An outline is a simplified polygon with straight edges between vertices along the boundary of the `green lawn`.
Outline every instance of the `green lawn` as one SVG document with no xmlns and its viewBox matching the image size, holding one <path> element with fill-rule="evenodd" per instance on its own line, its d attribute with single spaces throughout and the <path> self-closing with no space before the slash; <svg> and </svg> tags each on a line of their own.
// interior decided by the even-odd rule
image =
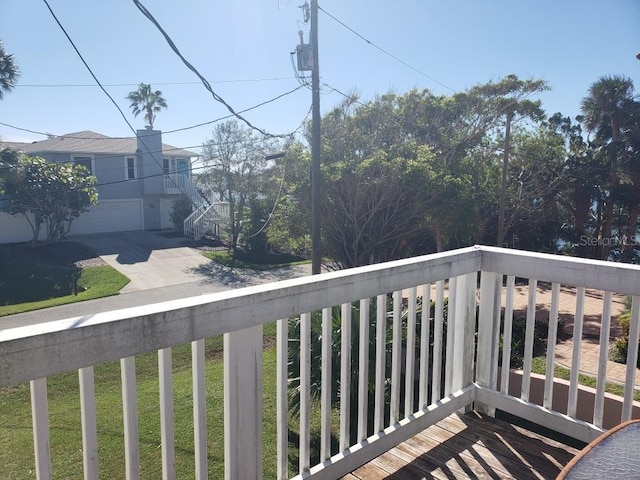
<svg viewBox="0 0 640 480">
<path fill-rule="evenodd" d="M 77 373 L 73 372 L 48 378 L 48 390 L 53 479 L 82 479 L 82 445 Z M 35 479 L 29 389 L 28 383 L 0 390 L 0 469 L 3 479 Z M 95 372 L 100 478 L 124 478 L 124 456 L 121 389 L 119 362 L 97 365 Z M 136 356 L 140 458 L 142 478 L 161 478 L 160 424 L 157 353 Z M 190 345 L 182 345 L 172 349 L 173 363 L 175 444 L 177 479 L 193 479 L 194 460 Z M 206 339 L 206 398 L 209 478 L 222 478 L 224 474 L 223 446 L 224 438 L 222 336 Z M 265 348 L 263 356 L 263 466 L 264 478 L 276 478 L 276 377 L 275 322 L 264 326 Z M 289 433 L 289 464 L 291 475 L 297 468 L 297 421 L 290 418 Z M 314 405 L 311 413 L 312 435 L 312 464 L 317 462 L 320 426 L 319 405 Z M 533 371 L 544 373 L 544 356 L 534 359 Z M 337 432 L 340 426 L 337 408 L 333 413 L 333 431 Z M 556 367 L 556 376 L 568 379 L 568 370 Z M 589 377 L 581 376 L 581 383 L 595 385 Z M 332 441 L 336 450 L 336 438 Z"/>
<path fill-rule="evenodd" d="M 85 248 L 70 241 L 49 245 L 33 247 L 25 244 L 0 246 L 0 316 L 18 313 L 118 294 L 121 290 L 130 280 L 109 266 L 94 266 L 83 268 L 74 265 L 77 261 L 95 256 Z"/>
<path fill-rule="evenodd" d="M 232 251 L 212 251 L 203 253 L 206 257 L 220 264 L 234 268 L 248 268 L 261 271 L 309 263 L 310 261 L 301 257 L 289 254 L 257 254 L 247 253 L 239 251 L 234 257 Z"/>
<path fill-rule="evenodd" d="M 532 358 L 532 372 L 543 375 L 546 375 L 546 357 L 541 356 Z M 622 397 L 624 396 L 624 386 L 614 383 L 608 382 L 605 387 L 606 392 Z M 554 370 L 554 377 L 566 380 L 570 380 L 571 370 L 558 365 L 555 365 Z M 585 386 L 590 387 L 595 389 L 597 385 L 596 378 L 583 374 L 579 374 L 579 384 Z M 640 401 L 640 391 L 634 389 L 634 400 Z"/>
<path fill-rule="evenodd" d="M 82 444 L 77 373 L 73 372 L 48 378 L 48 391 L 53 479 L 82 479 Z M 0 478 L 8 480 L 35 479 L 30 406 L 29 384 L 21 385 L 0 390 Z M 119 362 L 95 366 L 95 378 L 100 478 L 124 478 L 124 453 L 121 388 Z M 136 356 L 137 389 L 141 478 L 161 478 L 160 424 L 157 353 Z M 175 444 L 177 479 L 192 479 L 194 475 L 194 460 L 190 345 L 183 345 L 172 349 L 173 363 Z M 222 337 L 213 337 L 205 341 L 207 362 L 205 367 L 209 478 L 224 478 L 223 446 L 224 438 Z M 265 344 L 270 346 L 265 348 L 263 358 L 263 466 L 264 478 L 276 478 L 276 373 L 275 322 L 264 326 Z M 319 442 L 319 407 L 312 412 L 314 444 Z M 290 469 L 297 468 L 297 447 L 290 445 Z"/>
</svg>

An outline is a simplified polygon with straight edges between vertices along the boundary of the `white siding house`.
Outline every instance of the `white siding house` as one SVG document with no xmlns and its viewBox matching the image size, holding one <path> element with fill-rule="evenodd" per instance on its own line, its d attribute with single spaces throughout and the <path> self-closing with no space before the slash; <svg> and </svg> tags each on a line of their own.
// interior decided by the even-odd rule
<svg viewBox="0 0 640 480">
<path fill-rule="evenodd" d="M 80 234 L 138 230 L 150 230 L 173 227 L 168 215 L 175 200 L 183 194 L 190 196 L 198 193 L 191 183 L 192 158 L 198 154 L 163 143 L 160 130 L 145 129 L 137 131 L 137 137 L 114 138 L 90 131 L 82 131 L 31 143 L 6 142 L 0 143 L 0 147 L 11 147 L 33 156 L 39 156 L 50 162 L 80 163 L 86 166 L 97 179 L 99 202 L 72 223 L 70 234 Z M 31 232 L 27 220 L 20 215 L 14 217 L 0 211 L 0 244 L 31 240 Z M 179 176 L 179 182 L 174 181 Z"/>
</svg>

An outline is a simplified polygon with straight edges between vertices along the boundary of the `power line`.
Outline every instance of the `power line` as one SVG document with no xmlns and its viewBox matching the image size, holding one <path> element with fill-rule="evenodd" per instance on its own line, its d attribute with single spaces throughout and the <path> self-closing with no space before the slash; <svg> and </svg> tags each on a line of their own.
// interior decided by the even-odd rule
<svg viewBox="0 0 640 480">
<path fill-rule="evenodd" d="M 140 142 L 151 156 L 153 160 L 157 163 L 160 168 L 164 168 L 162 165 L 152 153 L 142 138 L 138 136 L 136 131 L 130 123 L 122 110 L 100 82 L 81 54 L 73 41 L 53 11 L 47 0 L 43 0 L 52 16 L 70 43 L 78 56 L 97 84 L 104 93 L 109 99 L 118 111 L 139 142 Z M 174 182 L 175 186 L 184 194 L 186 193 Z"/>
<path fill-rule="evenodd" d="M 124 153 L 105 155 L 101 155 L 96 157 L 95 153 L 86 152 L 85 154 L 91 154 L 95 160 L 104 160 L 117 158 L 122 159 L 125 157 L 137 156 L 135 152 L 129 153 Z M 185 150 L 193 148 L 201 148 L 203 145 L 192 145 L 194 146 L 180 147 L 173 147 L 168 149 L 149 151 L 151 154 Z M 39 152 L 24 152 L 19 149 L 8 147 L 13 150 L 17 150 L 27 156 L 39 156 Z M 107 171 L 116 170 L 116 168 L 109 168 L 105 169 L 101 169 L 102 172 Z M 79 152 L 61 152 L 64 153 L 69 153 L 73 156 Z M 0 166 L 0 170 L 9 168 L 11 167 L 6 167 Z M 49 162 L 52 163 L 73 163 L 71 162 Z M 0 148 L 3 144 L 0 141 Z"/>
<path fill-rule="evenodd" d="M 117 158 L 118 159 L 122 159 L 125 157 L 136 156 L 135 152 L 130 153 L 123 153 L 106 155 L 94 156 L 94 160 L 98 161 Z M 213 145 L 219 145 L 242 144 L 249 145 L 261 141 L 261 139 L 244 139 L 239 141 L 221 142 L 217 143 L 210 141 L 206 142 Z M 202 148 L 202 144 L 196 145 L 181 147 L 174 147 L 167 149 L 150 151 L 149 153 L 161 153 L 192 149 L 198 148 Z M 39 152 L 21 152 L 28 156 L 37 156 Z M 100 168 L 101 172 L 116 170 L 120 168 Z M 6 167 L 0 166 L 0 170 L 9 168 L 11 167 Z M 294 132 L 294 133 L 302 127 L 300 125 Z M 73 154 L 75 152 L 62 152 L 65 153 L 69 153 Z M 52 162 L 55 163 L 66 163 L 64 162 Z M 2 144 L 0 141 L 0 147 Z"/>
<path fill-rule="evenodd" d="M 168 175 L 163 172 L 159 173 L 136 177 L 135 179 L 125 179 L 96 183 L 92 187 L 99 187 L 124 183 L 128 183 L 149 178 L 154 178 Z M 11 200 L 25 198 L 29 198 L 34 196 L 49 195 L 53 193 L 64 193 L 73 191 L 75 189 L 60 189 L 58 190 L 39 193 L 31 195 L 13 196 L 9 198 Z M 216 145 L 245 144 L 249 144 L 263 141 L 263 139 L 256 138 L 249 140 L 242 140 L 226 142 L 210 142 L 210 144 Z M 283 169 L 283 175 L 280 184 L 279 192 L 273 207 L 270 217 L 276 209 L 281 193 L 285 177 L 285 172 Z M 190 174 L 197 170 L 205 170 L 211 168 L 207 165 L 203 165 L 198 167 L 190 166 Z M 292 135 L 303 127 L 311 111 L 310 107 L 307 114 L 298 127 L 292 133 Z M 98 160 L 109 158 L 123 158 L 127 154 L 122 154 L 109 157 L 99 157 Z M 19 167 L 12 165 L 2 166 L 0 163 L 0 170 L 5 169 L 16 169 Z M 261 232 L 267 226 L 265 224 L 254 236 Z M 176 150 L 180 150 L 184 148 L 196 148 L 195 147 L 188 147 L 176 148 Z M 151 153 L 160 153 L 156 151 Z M 211 158 L 217 158 L 216 155 Z M 267 224 L 270 222 L 267 219 Z"/>
<path fill-rule="evenodd" d="M 163 172 L 136 177 L 135 179 L 127 179 L 115 180 L 107 182 L 96 183 L 91 187 L 101 187 L 125 183 L 129 183 L 150 178 L 155 178 L 168 175 Z M 23 195 L 9 196 L 8 200 L 12 201 L 18 199 L 50 195 L 58 193 L 66 193 L 75 191 L 77 189 L 71 188 L 63 188 L 65 189 L 52 190 L 44 192 L 40 192 L 29 195 Z M 203 170 L 209 167 L 203 165 L 199 167 L 191 167 L 191 173 L 195 170 Z M 17 166 L 10 165 L 7 167 L 2 168 L 17 169 Z"/>
<path fill-rule="evenodd" d="M 455 93 L 457 91 L 413 66 L 369 40 L 349 26 L 328 12 L 319 5 L 318 9 L 358 37 L 373 47 L 405 66 L 425 77 L 447 89 Z"/>
<path fill-rule="evenodd" d="M 289 91 L 279 95 L 269 100 L 260 103 L 256 105 L 243 110 L 236 113 L 244 113 L 249 111 L 260 107 L 284 97 L 293 93 L 304 87 L 300 84 L 299 86 Z M 230 114 L 211 121 L 201 123 L 187 127 L 171 130 L 162 133 L 168 134 L 195 128 L 202 126 L 207 125 L 223 120 L 235 117 L 237 117 L 237 114 Z M 278 137 L 283 137 L 292 135 L 290 134 L 284 135 L 278 135 Z"/>
<path fill-rule="evenodd" d="M 45 136 L 63 137 L 71 139 L 92 140 L 107 140 L 103 137 L 79 137 L 71 135 L 57 135 L 21 127 L 6 123 L 0 122 L 1 125 L 18 130 Z M 304 87 L 300 85 L 295 88 L 263 102 L 239 111 L 238 113 L 244 113 L 268 104 L 294 93 Z M 230 114 L 210 121 L 204 122 L 189 126 L 162 132 L 164 135 L 181 131 L 192 129 L 211 124 L 234 117 L 234 115 Z M 108 139 L 129 139 L 138 138 L 137 137 L 108 137 Z M 291 135 L 291 133 L 285 136 Z"/>
<path fill-rule="evenodd" d="M 106 140 L 115 138 L 126 139 L 135 137 L 107 137 L 106 139 L 101 137 L 77 137 L 65 135 L 57 135 L 49 134 L 19 127 L 6 123 L 0 122 L 0 124 L 9 127 L 42 135 L 52 135 L 57 138 L 90 139 Z M 239 144 L 243 144 L 248 145 L 262 141 L 262 139 L 257 138 L 253 139 L 246 139 L 234 141 L 220 142 L 214 142 L 208 139 L 207 144 L 220 146 L 224 145 Z M 203 144 L 180 147 L 174 147 L 160 150 L 148 151 L 152 154 L 157 153 L 161 153 L 199 148 L 203 148 Z M 135 155 L 135 151 L 131 153 L 122 153 L 107 155 L 101 155 L 95 160 L 102 160 L 116 158 L 120 158 Z M 305 116 L 296 129 L 290 132 L 287 136 L 291 137 L 297 133 L 304 125 L 310 114 L 311 109 L 310 107 Z M 0 166 L 0 170 L 11 168 Z M 100 169 L 103 171 L 116 170 L 115 169 Z M 25 152 L 21 152 L 28 156 L 32 153 Z M 0 142 L 0 148 L 4 143 Z M 32 152 L 37 154 L 39 152 Z"/>
<path fill-rule="evenodd" d="M 209 80 L 209 83 L 216 84 L 251 83 L 274 81 L 292 80 L 296 77 L 275 77 L 271 78 L 245 79 L 213 80 Z M 15 87 L 32 88 L 66 88 L 95 87 L 98 85 L 92 84 L 20 84 Z M 198 85 L 202 82 L 196 81 L 186 81 L 182 82 L 149 82 L 150 84 L 160 86 L 185 85 Z M 109 84 L 103 83 L 103 86 L 108 87 L 135 87 L 139 86 L 139 82 L 137 83 L 117 83 Z"/>
<path fill-rule="evenodd" d="M 152 22 L 154 26 L 158 29 L 165 39 L 170 47 L 174 52 L 182 61 L 201 81 L 204 86 L 211 94 L 214 99 L 225 106 L 231 114 L 243 122 L 252 129 L 268 137 L 278 137 L 282 138 L 287 135 L 274 135 L 252 124 L 251 122 L 234 110 L 234 108 L 215 92 L 207 80 L 181 53 L 171 38 L 161 26 L 145 6 L 138 0 L 132 1 L 145 17 Z"/>
</svg>

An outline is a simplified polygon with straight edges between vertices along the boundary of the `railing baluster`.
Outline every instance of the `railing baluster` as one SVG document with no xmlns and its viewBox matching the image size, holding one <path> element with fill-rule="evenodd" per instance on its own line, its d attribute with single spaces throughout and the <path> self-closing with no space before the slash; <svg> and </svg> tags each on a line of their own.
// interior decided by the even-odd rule
<svg viewBox="0 0 640 480">
<path fill-rule="evenodd" d="M 550 314 L 548 322 L 547 355 L 546 353 L 546 372 L 544 390 L 543 406 L 548 409 L 552 409 L 553 390 L 554 380 L 555 352 L 557 336 L 558 318 L 559 304 L 560 284 L 555 281 L 552 285 L 552 294 Z"/>
<path fill-rule="evenodd" d="M 429 364 L 430 328 L 430 310 L 431 284 L 426 284 L 422 286 L 422 306 L 420 332 L 420 340 L 419 395 L 419 409 L 424 409 L 428 403 L 428 386 Z"/>
<path fill-rule="evenodd" d="M 502 348 L 503 348 L 502 355 L 500 390 L 501 393 L 508 394 L 509 390 L 510 362 L 512 337 L 513 315 L 513 305 L 515 285 L 515 276 L 509 274 L 506 281 L 506 291 L 504 317 L 503 337 Z"/>
<path fill-rule="evenodd" d="M 121 359 L 122 396 L 123 406 L 124 434 L 125 451 L 126 475 L 127 480 L 140 479 L 140 464 L 138 442 L 137 398 L 136 387 L 135 356 Z"/>
<path fill-rule="evenodd" d="M 376 372 L 374 409 L 374 433 L 381 431 L 384 427 L 385 394 L 386 366 L 386 318 L 387 298 L 385 294 L 377 295 L 376 306 Z"/>
<path fill-rule="evenodd" d="M 302 313 L 300 321 L 300 383 L 299 387 L 300 393 L 300 406 L 299 427 L 300 431 L 299 446 L 299 474 L 309 469 L 310 465 L 310 395 L 311 343 L 311 313 Z"/>
<path fill-rule="evenodd" d="M 603 307 L 600 325 L 600 338 L 597 381 L 596 388 L 596 395 L 594 409 L 594 418 L 593 422 L 596 426 L 601 428 L 603 424 L 604 402 L 606 383 L 608 353 L 611 318 L 612 292 L 605 291 L 603 297 Z M 574 399 L 572 413 L 575 418 L 576 402 Z"/>
<path fill-rule="evenodd" d="M 225 480 L 262 478 L 262 453 L 263 371 L 263 331 L 262 324 L 223 334 L 224 348 L 224 458 Z"/>
<path fill-rule="evenodd" d="M 455 329 L 457 302 L 457 291 L 458 277 L 449 279 L 447 311 L 446 345 L 444 353 L 445 355 L 445 373 L 444 396 L 448 396 L 452 393 L 453 367 L 455 356 L 459 353 L 454 350 Z"/>
<path fill-rule="evenodd" d="M 497 386 L 497 360 L 496 355 L 499 336 L 500 301 L 501 291 L 501 275 L 491 272 L 481 271 L 480 302 L 478 325 L 476 381 L 480 386 L 495 390 Z M 476 409 L 490 416 L 495 416 L 495 408 L 489 405 L 476 402 Z"/>
<path fill-rule="evenodd" d="M 277 480 L 285 480 L 289 478 L 288 471 L 288 361 L 288 319 L 282 319 L 277 321 L 277 332 L 276 347 L 277 353 L 276 379 L 277 385 L 276 389 L 277 431 Z M 322 372 L 324 377 L 324 363 Z M 323 385 L 323 395 L 324 393 L 324 383 Z M 324 403 L 323 405 L 323 414 L 324 412 Z"/>
<path fill-rule="evenodd" d="M 454 339 L 453 352 L 454 350 L 452 384 L 452 392 L 456 392 L 469 385 L 473 382 L 473 368 L 476 320 L 476 295 L 477 273 L 473 272 L 459 277 L 457 283 L 456 302 L 454 328 L 453 333 Z"/>
<path fill-rule="evenodd" d="M 631 419 L 633 403 L 633 396 L 635 389 L 635 376 L 637 369 L 638 349 L 638 345 L 640 333 L 640 296 L 632 296 L 632 305 L 628 343 L 627 360 L 625 381 L 624 400 L 621 421 L 627 421 Z"/>
<path fill-rule="evenodd" d="M 47 480 L 51 479 L 51 465 L 48 408 L 46 377 L 30 381 L 31 405 L 33 429 L 34 449 L 36 468 L 36 476 L 38 480 Z"/>
<path fill-rule="evenodd" d="M 161 444 L 163 480 L 169 480 L 174 479 L 176 474 L 175 467 L 174 424 L 173 419 L 173 393 L 172 370 L 172 358 L 171 348 L 158 350 L 159 376 L 160 412 L 161 434 Z"/>
<path fill-rule="evenodd" d="M 81 406 L 81 423 L 83 443 L 83 467 L 85 480 L 98 480 L 98 459 L 96 413 L 94 379 L 94 371 L 92 366 L 83 368 L 79 369 L 78 373 L 79 377 L 80 400 Z"/>
<path fill-rule="evenodd" d="M 324 308 L 322 311 L 322 336 L 321 371 L 321 462 L 331 457 L 331 412 L 332 410 L 331 401 L 332 389 L 331 391 L 332 377 L 332 351 L 333 343 L 332 320 L 332 308 Z"/>
<path fill-rule="evenodd" d="M 358 442 L 367 438 L 368 400 L 369 370 L 369 340 L 370 334 L 369 329 L 370 299 L 360 299 L 359 351 L 358 408 Z"/>
<path fill-rule="evenodd" d="M 415 347 L 416 325 L 416 311 L 417 291 L 416 287 L 409 288 L 408 307 L 408 312 L 406 342 L 405 373 L 405 395 L 404 416 L 405 418 L 413 413 L 414 385 Z"/>
<path fill-rule="evenodd" d="M 526 320 L 524 353 L 522 386 L 521 393 L 521 399 L 528 401 L 530 392 L 530 384 L 533 350 L 536 307 L 536 301 L 537 279 L 529 279 L 527 315 Z"/>
<path fill-rule="evenodd" d="M 195 476 L 196 480 L 206 480 L 208 475 L 207 455 L 206 414 L 205 362 L 205 344 L 203 339 L 191 342 L 192 358 L 192 378 L 193 400 L 194 443 L 195 463 Z"/>
<path fill-rule="evenodd" d="M 442 398 L 441 391 L 442 357 L 443 324 L 444 322 L 443 316 L 444 304 L 444 280 L 436 281 L 436 296 L 434 317 L 434 335 L 433 358 L 432 394 L 431 403 L 432 404 L 438 401 Z"/>
<path fill-rule="evenodd" d="M 401 367 L 402 328 L 401 310 L 402 308 L 402 292 L 399 290 L 393 292 L 393 300 L 392 353 L 391 380 L 390 418 L 390 425 L 395 424 L 399 419 Z"/>
<path fill-rule="evenodd" d="M 0 332 L 0 384 L 4 387 L 31 380 L 33 426 L 38 478 L 50 478 L 56 467 L 51 465 L 49 447 L 46 376 L 77 370 L 80 383 L 83 468 L 85 479 L 94 479 L 106 465 L 103 451 L 98 465 L 96 423 L 97 383 L 90 363 L 121 361 L 126 464 L 119 465 L 129 479 L 147 475 L 142 447 L 136 444 L 144 419 L 137 410 L 136 354 L 158 350 L 160 417 L 160 438 L 163 478 L 173 478 L 179 465 L 177 411 L 173 412 L 172 345 L 225 333 L 225 356 L 232 353 L 237 369 L 225 367 L 225 404 L 235 406 L 235 423 L 228 421 L 225 409 L 225 449 L 232 448 L 236 472 L 251 467 L 253 474 L 227 473 L 227 478 L 256 478 L 261 468 L 260 447 L 262 402 L 252 393 L 261 383 L 262 336 L 253 335 L 258 327 L 274 318 L 283 318 L 277 325 L 277 388 L 278 480 L 302 472 L 301 477 L 338 478 L 358 462 L 372 458 L 452 411 L 460 411 L 475 401 L 477 410 L 497 408 L 578 439 L 588 441 L 609 423 L 608 414 L 622 406 L 621 420 L 631 417 L 640 330 L 639 266 L 609 264 L 476 246 L 462 251 L 364 267 L 353 272 L 335 272 L 318 279 L 291 280 L 279 285 L 260 285 L 240 292 L 215 294 L 199 299 L 184 299 L 137 310 L 106 312 L 78 325 L 75 319 Z M 586 288 L 603 292 L 597 385 L 592 419 L 577 420 L 582 333 L 593 299 L 585 295 Z M 634 296 L 624 397 L 616 400 L 605 393 L 611 316 L 617 312 L 612 291 Z M 565 285 L 578 285 L 574 325 L 573 360 L 566 416 L 553 408 L 559 399 L 553 380 L 558 314 Z M 300 465 L 288 465 L 288 414 L 288 316 L 306 312 L 301 319 L 300 412 Z M 515 278 L 531 278 L 527 312 L 523 386 L 516 396 L 542 403 L 539 407 L 508 395 L 513 311 L 517 306 Z M 208 478 L 205 397 L 205 342 L 201 340 L 192 343 L 196 479 Z M 534 395 L 533 360 L 537 283 L 545 280 L 552 287 L 544 395 Z M 501 392 L 497 392 L 500 331 L 501 278 L 507 273 L 505 307 Z M 469 346 L 469 329 L 473 324 L 478 269 L 483 270 L 476 350 Z M 310 429 L 318 424 L 319 454 L 310 448 Z M 340 392 L 343 396 L 339 421 L 330 404 Z M 359 299 L 359 330 L 349 331 L 355 321 L 353 299 Z M 322 344 L 311 343 L 310 330 L 319 335 L 322 308 Z M 309 397 L 316 392 L 315 374 L 321 373 L 318 403 Z M 340 327 L 342 348 L 337 355 L 333 348 Z M 114 348 L 100 349 L 106 331 Z M 320 355 L 317 370 L 311 380 L 310 363 Z M 340 358 L 340 391 L 336 391 L 338 365 L 333 358 Z M 434 320 L 430 320 L 430 297 L 436 301 Z M 449 325 L 444 324 L 447 295 L 449 299 Z M 417 319 L 418 297 L 422 296 L 421 320 Z M 234 337 L 236 348 L 229 350 L 226 338 Z M 475 372 L 467 367 L 476 351 Z M 250 342 L 237 341 L 249 329 Z M 469 384 L 469 372 L 475 373 L 476 386 Z M 357 353 L 353 348 L 352 335 L 359 338 Z M 375 392 L 369 391 L 369 378 L 375 379 Z M 244 344 L 251 344 L 251 362 L 244 348 Z M 369 361 L 376 349 L 375 369 Z M 341 304 L 341 327 L 336 323 Z M 371 436 L 371 420 L 378 435 Z M 91 362 L 87 361 L 86 351 L 93 352 Z M 442 400 L 444 389 L 451 397 Z M 65 460 L 54 459 L 54 466 Z M 430 282 L 436 283 L 433 295 Z"/>
<path fill-rule="evenodd" d="M 341 361 L 340 384 L 340 451 L 347 449 L 350 444 L 350 408 L 351 386 L 351 320 L 352 316 L 351 311 L 352 306 L 350 302 L 341 305 Z"/>
<path fill-rule="evenodd" d="M 576 292 L 576 309 L 574 319 L 573 338 L 572 361 L 570 376 L 570 382 L 567 412 L 569 417 L 576 418 L 579 383 L 580 362 L 581 354 L 582 339 L 584 320 L 584 309 L 585 287 L 577 287 Z"/>
</svg>

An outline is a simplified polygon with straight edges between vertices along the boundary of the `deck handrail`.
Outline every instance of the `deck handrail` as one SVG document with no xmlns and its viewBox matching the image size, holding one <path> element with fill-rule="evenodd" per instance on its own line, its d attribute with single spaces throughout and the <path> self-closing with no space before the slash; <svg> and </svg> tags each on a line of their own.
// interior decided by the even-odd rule
<svg viewBox="0 0 640 480">
<path fill-rule="evenodd" d="M 569 403 L 565 411 L 554 410 L 553 370 L 548 367 L 542 404 L 535 405 L 530 397 L 532 351 L 536 306 L 535 288 L 538 282 L 551 282 L 552 298 L 549 326 L 549 345 L 555 345 L 560 284 L 578 287 L 576 325 L 580 325 L 584 288 L 604 290 L 603 325 L 607 325 L 612 292 L 633 296 L 625 392 L 621 418 L 632 416 L 635 367 L 640 333 L 640 267 L 488 247 L 476 246 L 458 250 L 149 305 L 0 331 L 0 388 L 31 381 L 37 473 L 40 478 L 50 478 L 45 377 L 78 369 L 81 378 L 83 429 L 85 468 L 97 472 L 95 429 L 95 407 L 91 410 L 93 365 L 119 359 L 122 371 L 127 471 L 135 477 L 138 465 L 134 355 L 158 351 L 161 368 L 163 464 L 171 479 L 172 437 L 170 347 L 191 343 L 194 369 L 193 386 L 196 477 L 206 475 L 206 437 L 204 433 L 204 339 L 223 333 L 225 370 L 225 468 L 227 478 L 257 478 L 261 476 L 261 385 L 262 325 L 278 319 L 278 479 L 289 478 L 287 448 L 288 318 L 300 316 L 300 463 L 297 478 L 337 478 L 456 410 L 473 407 L 491 414 L 498 408 L 585 441 L 601 433 L 605 378 L 599 378 L 592 419 L 580 419 L 575 411 L 577 375 L 571 379 Z M 310 351 L 312 312 L 322 312 L 323 338 L 331 338 L 332 308 L 340 306 L 342 346 L 341 359 L 351 359 L 351 312 L 360 312 L 360 338 L 369 339 L 369 315 L 376 330 L 386 334 L 360 344 L 358 365 L 340 364 L 341 394 L 350 399 L 352 390 L 359 400 L 350 413 L 348 402 L 340 405 L 339 453 L 331 452 L 330 394 L 320 398 L 322 416 L 321 460 L 316 466 L 309 463 L 310 421 Z M 510 329 L 512 310 L 501 308 L 501 297 L 512 298 L 516 277 L 528 279 L 530 285 L 521 391 L 513 392 L 506 383 L 510 365 L 506 359 L 499 370 L 499 339 Z M 329 376 L 332 353 L 329 344 L 323 343 L 323 393 L 331 383 Z M 363 381 L 371 368 L 376 381 L 372 392 Z M 357 434 L 350 432 L 349 417 L 358 418 Z M 350 385 L 351 367 L 358 371 L 358 385 Z M 547 366 L 554 364 L 554 348 L 547 348 Z M 368 365 L 368 348 L 375 348 L 375 364 Z M 434 313 L 423 309 L 416 308 L 433 302 Z M 361 397 L 371 395 L 371 412 Z M 366 420 L 373 417 L 373 432 Z M 573 338 L 579 350 L 581 338 Z M 433 346 L 426 340 L 433 335 Z"/>
</svg>

